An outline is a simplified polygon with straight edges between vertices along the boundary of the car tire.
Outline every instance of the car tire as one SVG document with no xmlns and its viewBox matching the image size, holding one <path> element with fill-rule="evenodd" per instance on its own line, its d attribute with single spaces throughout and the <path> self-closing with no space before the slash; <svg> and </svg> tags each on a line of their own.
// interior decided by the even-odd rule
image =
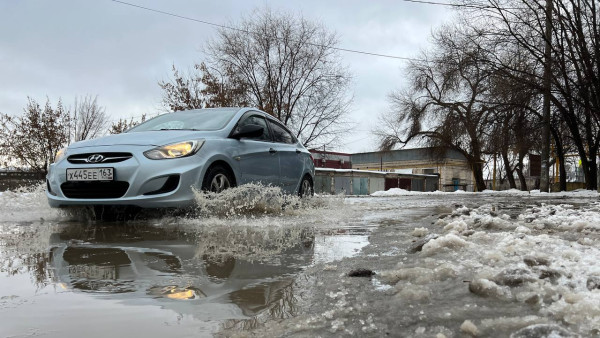
<svg viewBox="0 0 600 338">
<path fill-rule="evenodd" d="M 314 195 L 314 188 L 312 180 L 309 175 L 305 175 L 302 179 L 299 189 L 298 193 L 299 197 L 303 198 L 306 197 L 310 197 Z"/>
<path fill-rule="evenodd" d="M 219 193 L 228 188 L 235 187 L 235 182 L 232 175 L 230 171 L 222 165 L 218 164 L 210 167 L 207 172 L 204 178 L 202 185 L 202 191 L 210 192 Z"/>
</svg>

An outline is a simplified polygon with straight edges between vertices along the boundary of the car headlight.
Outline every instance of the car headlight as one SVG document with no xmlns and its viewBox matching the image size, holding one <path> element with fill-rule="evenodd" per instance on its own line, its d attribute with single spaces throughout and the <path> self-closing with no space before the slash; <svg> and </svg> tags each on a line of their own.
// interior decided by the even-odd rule
<svg viewBox="0 0 600 338">
<path fill-rule="evenodd" d="M 54 159 L 54 163 L 56 163 L 62 159 L 62 158 L 66 156 L 66 152 L 67 148 L 66 147 L 57 151 L 57 152 Z"/>
<path fill-rule="evenodd" d="M 162 146 L 153 149 L 148 151 L 144 152 L 144 154 L 147 158 L 155 160 L 168 159 L 179 158 L 193 155 L 201 148 L 204 143 L 204 140 L 189 140 L 191 141 L 180 142 Z"/>
</svg>

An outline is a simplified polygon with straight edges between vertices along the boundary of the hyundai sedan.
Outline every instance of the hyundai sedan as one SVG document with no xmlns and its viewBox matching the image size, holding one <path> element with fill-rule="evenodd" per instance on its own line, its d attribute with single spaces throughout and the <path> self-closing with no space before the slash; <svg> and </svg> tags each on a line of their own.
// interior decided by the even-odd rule
<svg viewBox="0 0 600 338">
<path fill-rule="evenodd" d="M 281 187 L 285 193 L 304 196 L 313 194 L 314 167 L 311 155 L 292 133 L 279 121 L 266 113 L 252 108 L 214 108 L 192 110 L 163 114 L 138 125 L 123 133 L 74 143 L 57 153 L 54 163 L 50 165 L 47 177 L 47 195 L 50 206 L 57 207 L 76 205 L 112 205 L 135 206 L 146 208 L 169 207 L 184 207 L 194 204 L 194 189 L 218 193 L 225 189 L 252 182 Z"/>
</svg>

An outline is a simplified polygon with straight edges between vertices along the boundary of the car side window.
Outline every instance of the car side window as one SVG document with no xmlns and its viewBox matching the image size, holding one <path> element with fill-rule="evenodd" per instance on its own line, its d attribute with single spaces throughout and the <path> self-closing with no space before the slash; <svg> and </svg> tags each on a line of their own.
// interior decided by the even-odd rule
<svg viewBox="0 0 600 338">
<path fill-rule="evenodd" d="M 269 124 L 273 133 L 273 138 L 275 142 L 291 144 L 295 144 L 295 139 L 291 133 L 287 131 L 284 127 L 273 121 L 269 120 Z"/>
<path fill-rule="evenodd" d="M 260 137 L 250 138 L 248 139 L 259 140 L 270 141 L 271 137 L 269 129 L 266 122 L 265 118 L 259 115 L 251 115 L 242 119 L 238 124 L 236 130 L 240 130 L 243 126 L 252 124 L 257 125 L 263 127 L 263 133 Z"/>
</svg>

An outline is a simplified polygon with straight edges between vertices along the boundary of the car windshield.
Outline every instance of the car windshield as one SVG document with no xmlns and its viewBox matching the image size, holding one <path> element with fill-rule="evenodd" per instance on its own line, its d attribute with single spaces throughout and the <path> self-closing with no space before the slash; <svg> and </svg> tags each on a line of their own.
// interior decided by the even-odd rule
<svg viewBox="0 0 600 338">
<path fill-rule="evenodd" d="M 240 108 L 216 108 L 214 109 L 202 109 L 170 113 L 161 115 L 138 125 L 128 130 L 127 132 L 155 131 L 160 130 L 196 130 L 209 131 L 223 129 Z"/>
</svg>

